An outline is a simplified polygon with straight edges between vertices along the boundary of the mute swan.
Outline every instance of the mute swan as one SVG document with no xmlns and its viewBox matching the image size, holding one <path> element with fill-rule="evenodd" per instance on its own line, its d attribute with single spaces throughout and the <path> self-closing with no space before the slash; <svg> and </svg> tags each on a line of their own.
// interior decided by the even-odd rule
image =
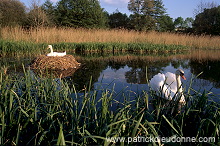
<svg viewBox="0 0 220 146">
<path fill-rule="evenodd" d="M 162 92 L 162 97 L 168 100 L 172 100 L 174 97 L 174 100 L 178 100 L 176 99 L 180 98 L 179 102 L 184 103 L 185 103 L 185 98 L 182 92 L 183 92 L 182 86 L 181 85 L 181 81 L 180 77 L 182 77 L 185 81 L 186 79 L 184 75 L 184 71 L 180 69 L 179 69 L 174 73 L 168 72 L 165 74 L 158 73 L 158 74 L 153 77 L 150 81 L 150 84 L 153 90 L 158 91 L 158 90 Z"/>
<path fill-rule="evenodd" d="M 45 56 L 65 56 L 66 55 L 66 51 L 62 53 L 58 52 L 53 52 L 53 50 L 52 45 L 48 45 L 48 48 L 46 48 L 51 50 L 52 51 Z"/>
</svg>

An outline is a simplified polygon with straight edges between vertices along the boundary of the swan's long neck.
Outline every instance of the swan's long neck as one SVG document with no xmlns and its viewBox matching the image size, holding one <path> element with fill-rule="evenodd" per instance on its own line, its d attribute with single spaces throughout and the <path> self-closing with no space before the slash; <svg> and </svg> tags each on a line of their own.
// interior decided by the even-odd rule
<svg viewBox="0 0 220 146">
<path fill-rule="evenodd" d="M 177 86 L 177 90 L 180 96 L 179 95 L 180 99 L 179 102 L 184 103 L 185 103 L 185 98 L 183 94 L 182 83 L 181 82 L 180 75 L 176 75 Z"/>
<path fill-rule="evenodd" d="M 51 51 L 52 54 L 53 52 L 52 46 L 49 47 Z"/>
<path fill-rule="evenodd" d="M 181 82 L 180 75 L 176 75 L 177 89 L 178 92 L 181 93 L 182 93 L 183 89 L 182 90 Z"/>
</svg>

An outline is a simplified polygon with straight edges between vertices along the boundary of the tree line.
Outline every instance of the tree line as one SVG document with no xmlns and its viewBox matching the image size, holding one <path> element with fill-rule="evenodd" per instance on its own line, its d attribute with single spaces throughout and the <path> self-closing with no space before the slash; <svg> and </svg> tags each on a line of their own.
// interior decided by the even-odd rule
<svg viewBox="0 0 220 146">
<path fill-rule="evenodd" d="M 25 5 L 18 0 L 0 0 L 0 27 L 11 26 L 16 26 L 18 25 L 26 28 L 35 27 L 35 28 L 42 27 L 51 27 L 55 26 L 60 27 L 87 28 L 106 28 L 129 29 L 141 31 L 147 31 L 152 30 L 164 32 L 170 32 L 174 31 L 189 32 L 200 34 L 204 33 L 218 35 L 220 31 L 220 7 L 216 4 L 208 5 L 200 4 L 200 5 L 195 16 L 195 21 L 193 18 L 189 17 L 184 20 L 181 16 L 173 20 L 167 13 L 162 0 L 130 0 L 128 3 L 128 9 L 131 13 L 129 16 L 120 12 L 117 10 L 111 14 L 105 11 L 100 5 L 99 0 L 61 0 L 54 4 L 49 0 L 46 0 L 41 6 L 34 0 L 32 2 L 31 6 L 28 10 Z"/>
</svg>

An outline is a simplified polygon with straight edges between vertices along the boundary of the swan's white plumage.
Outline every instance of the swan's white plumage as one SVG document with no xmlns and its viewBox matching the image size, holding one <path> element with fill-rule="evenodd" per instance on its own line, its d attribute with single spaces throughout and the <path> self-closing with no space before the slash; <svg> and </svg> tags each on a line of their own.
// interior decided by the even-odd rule
<svg viewBox="0 0 220 146">
<path fill-rule="evenodd" d="M 66 51 L 61 53 L 62 52 L 53 52 L 53 50 L 52 45 L 48 45 L 48 48 L 52 51 L 46 55 L 49 56 L 65 56 L 66 55 Z"/>
<path fill-rule="evenodd" d="M 66 55 L 66 51 L 62 53 L 55 52 L 49 53 L 48 52 L 47 56 L 65 56 Z"/>
<path fill-rule="evenodd" d="M 162 90 L 162 97 L 163 97 L 168 100 L 172 100 L 169 95 L 170 95 L 170 87 L 165 84 L 164 81 L 166 80 L 166 76 L 163 74 L 159 73 L 153 77 L 150 81 L 151 88 L 156 91 L 159 92 Z"/>
<path fill-rule="evenodd" d="M 153 77 L 150 81 L 151 88 L 156 91 L 157 90 L 159 90 L 161 86 L 162 87 L 163 86 L 165 79 L 165 75 L 160 73 L 159 73 Z"/>
<path fill-rule="evenodd" d="M 177 88 L 176 75 L 174 73 L 168 72 L 165 74 L 166 78 L 166 85 L 167 83 L 170 87 L 170 90 L 175 93 L 177 92 Z"/>
<path fill-rule="evenodd" d="M 180 76 L 176 76 L 176 74 L 169 72 L 165 73 L 167 74 L 163 74 L 159 73 L 153 77 L 150 81 L 150 85 L 152 89 L 156 91 L 157 93 L 161 92 L 162 94 L 161 96 L 166 99 L 168 100 L 172 100 L 174 96 L 179 98 L 178 93 L 181 97 L 179 102 L 185 102 L 185 98 L 183 94 L 181 93 L 182 91 L 182 86 L 178 87 L 177 82 L 178 77 L 181 86 Z M 174 101 L 176 99 L 175 97 Z"/>
</svg>

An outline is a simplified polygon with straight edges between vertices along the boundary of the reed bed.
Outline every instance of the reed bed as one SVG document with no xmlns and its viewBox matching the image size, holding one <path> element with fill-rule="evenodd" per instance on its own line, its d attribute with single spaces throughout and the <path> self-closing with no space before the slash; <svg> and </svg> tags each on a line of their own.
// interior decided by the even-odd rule
<svg viewBox="0 0 220 146">
<path fill-rule="evenodd" d="M 54 51 L 67 51 L 70 53 L 74 53 L 78 52 L 85 53 L 89 53 L 93 52 L 93 53 L 114 52 L 123 52 L 127 51 L 136 52 L 176 52 L 185 50 L 189 50 L 189 48 L 185 46 L 179 45 L 167 45 L 159 44 L 139 43 L 108 43 L 98 42 L 90 43 L 86 42 L 83 42 L 79 43 L 58 43 L 52 44 L 54 49 Z M 21 41 L 16 41 L 0 40 L 0 48 L 1 56 L 11 56 L 9 55 L 16 56 L 24 56 L 28 55 L 35 56 L 48 54 L 50 50 L 46 49 L 48 44 L 44 43 L 37 43 Z"/>
<path fill-rule="evenodd" d="M 31 29 L 27 30 L 20 27 L 11 28 L 7 27 L 1 29 L 1 38 L 5 40 L 21 41 L 39 43 L 58 43 L 62 42 L 69 43 L 82 43 L 89 42 L 98 43 L 96 42 L 105 43 L 147 43 L 151 44 L 176 45 L 180 45 L 187 46 L 192 48 L 213 49 L 220 49 L 220 37 L 218 36 L 199 35 L 199 36 L 195 35 L 175 33 L 171 33 L 165 32 L 162 33 L 153 31 L 149 32 L 140 32 L 129 30 L 117 30 L 95 29 L 83 29 L 61 28 L 47 28 Z"/>
<path fill-rule="evenodd" d="M 110 89 L 104 88 L 100 85 L 94 90 L 91 83 L 92 79 L 86 84 L 84 89 L 80 92 L 75 90 L 74 86 L 70 87 L 60 79 L 54 79 L 49 74 L 49 78 L 41 78 L 24 69 L 24 76 L 9 76 L 3 73 L 0 74 L 0 92 L 1 96 L 0 111 L 0 115 L 1 119 L 0 124 L 0 145 L 92 145 L 118 145 L 141 144 L 134 140 L 133 142 L 123 141 L 117 141 L 117 137 L 127 138 L 150 137 L 154 138 L 163 137 L 171 138 L 175 136 L 178 137 L 193 137 L 197 140 L 201 137 L 212 137 L 211 141 L 207 141 L 203 144 L 219 144 L 220 140 L 219 138 L 220 114 L 219 110 L 220 104 L 210 100 L 210 94 L 206 93 L 198 93 L 190 88 L 185 95 L 187 103 L 183 108 L 181 113 L 175 114 L 169 112 L 174 106 L 163 106 L 163 101 L 158 98 L 150 91 L 144 91 L 140 94 L 136 94 L 135 98 L 130 96 L 123 91 L 122 94 L 115 93 L 114 86 Z M 164 142 L 159 140 L 155 141 L 149 141 L 143 144 L 151 144 L 155 145 L 174 144 L 172 141 Z M 151 104 L 155 106 L 152 110 L 148 109 Z M 152 98 L 152 102 L 150 102 L 149 98 Z M 200 143 L 191 143 L 194 144 L 202 144 Z M 185 143 L 177 143 L 182 145 Z M 178 104 L 174 102 L 173 105 Z"/>
<path fill-rule="evenodd" d="M 41 54 L 47 51 L 45 49 L 46 45 L 44 44 L 38 44 L 29 42 L 29 43 L 22 41 L 21 42 L 11 41 L 0 40 L 0 54 L 1 52 L 0 56 L 4 57 L 5 56 L 33 56 L 34 54 L 37 55 Z"/>
</svg>

